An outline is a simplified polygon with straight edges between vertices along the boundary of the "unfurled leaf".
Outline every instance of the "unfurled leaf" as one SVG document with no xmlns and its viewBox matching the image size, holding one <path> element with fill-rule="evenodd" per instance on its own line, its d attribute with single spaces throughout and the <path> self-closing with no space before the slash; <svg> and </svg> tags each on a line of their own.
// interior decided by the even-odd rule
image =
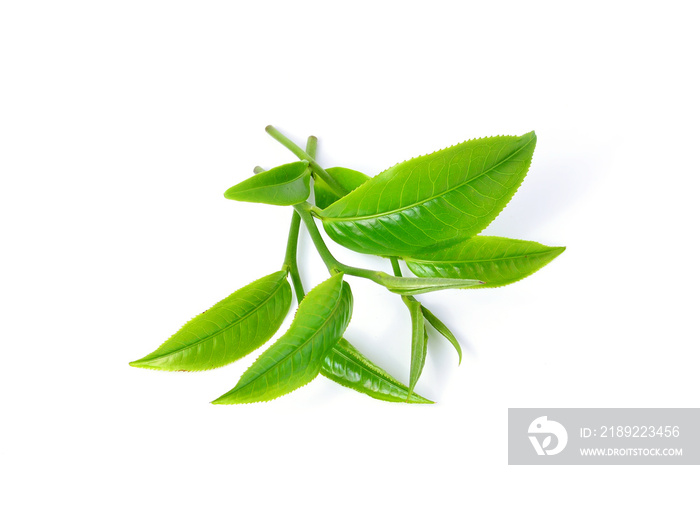
<svg viewBox="0 0 700 523">
<path fill-rule="evenodd" d="M 388 256 L 402 256 L 414 254 L 441 245 L 449 245 L 473 236 L 485 228 L 507 204 L 525 177 L 530 164 L 536 141 L 535 133 L 531 132 L 522 136 L 504 136 L 472 140 L 398 164 L 367 181 L 351 193 L 319 212 L 325 229 L 333 240 L 350 249 L 364 253 Z"/>
<path fill-rule="evenodd" d="M 337 274 L 311 290 L 301 303 L 289 330 L 258 358 L 242 376 L 235 388 L 217 399 L 212 403 L 223 404 L 250 403 L 270 400 L 290 392 L 308 383 L 318 375 L 326 354 L 341 338 L 350 320 L 353 300 L 349 285 L 342 280 L 342 274 Z"/>
<path fill-rule="evenodd" d="M 332 176 L 344 190 L 344 195 L 339 195 L 335 193 L 321 177 L 317 177 L 314 182 L 314 187 L 315 203 L 317 207 L 324 208 L 330 205 L 336 201 L 342 196 L 351 192 L 366 181 L 370 179 L 370 177 L 358 171 L 341 167 L 326 168 L 326 172 Z"/>
<path fill-rule="evenodd" d="M 409 377 L 409 392 L 413 392 L 415 386 L 421 374 L 426 360 L 427 336 L 425 329 L 424 320 L 420 302 L 409 297 L 403 297 L 404 301 L 409 309 L 412 325 L 411 359 Z"/>
<path fill-rule="evenodd" d="M 343 337 L 326 355 L 321 370 L 321 374 L 337 383 L 368 395 L 376 399 L 392 402 L 401 402 L 429 404 L 433 402 L 415 393 L 409 394 L 408 388 L 364 356 Z"/>
<path fill-rule="evenodd" d="M 564 251 L 565 247 L 548 247 L 536 242 L 486 236 L 478 236 L 451 246 L 408 257 L 405 260 L 410 270 L 419 277 L 432 278 L 436 277 L 449 278 L 474 278 L 484 281 L 483 287 L 496 287 L 509 284 L 529 276 L 547 264 Z"/>
<path fill-rule="evenodd" d="M 292 205 L 306 201 L 310 194 L 310 182 L 311 172 L 308 161 L 300 161 L 283 165 L 261 172 L 230 188 L 223 194 L 226 198 L 239 201 L 262 203 L 277 205 Z"/>
<path fill-rule="evenodd" d="M 392 292 L 403 295 L 413 295 L 449 289 L 462 289 L 480 285 L 484 283 L 478 280 L 466 279 L 438 278 L 427 278 L 397 277 L 384 274 L 381 278 L 379 282 Z"/>
<path fill-rule="evenodd" d="M 135 367 L 172 371 L 196 371 L 212 369 L 226 365 L 246 355 L 263 344 L 278 330 L 288 311 L 291 303 L 291 289 L 287 279 L 287 271 L 280 271 L 264 277 L 240 289 L 190 321 L 152 353 L 129 364 Z"/>
<path fill-rule="evenodd" d="M 461 346 L 452 332 L 448 329 L 446 325 L 429 310 L 424 306 L 422 306 L 422 310 L 424 317 L 433 327 L 453 345 L 457 352 L 459 357 L 459 362 L 461 365 L 462 355 Z"/>
</svg>

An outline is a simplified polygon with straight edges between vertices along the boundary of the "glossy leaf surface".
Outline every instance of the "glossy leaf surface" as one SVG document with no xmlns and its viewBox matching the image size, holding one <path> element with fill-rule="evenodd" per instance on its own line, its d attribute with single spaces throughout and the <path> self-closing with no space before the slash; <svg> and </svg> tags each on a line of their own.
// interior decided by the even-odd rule
<svg viewBox="0 0 700 523">
<path fill-rule="evenodd" d="M 426 360 L 427 346 L 427 335 L 425 330 L 424 319 L 420 302 L 405 296 L 404 301 L 408 307 L 411 315 L 412 327 L 411 357 L 409 377 L 409 391 L 412 392 L 422 372 Z"/>
<path fill-rule="evenodd" d="M 472 140 L 398 164 L 372 178 L 319 213 L 326 231 L 333 240 L 346 247 L 359 252 L 387 256 L 404 256 L 430 249 L 437 245 L 448 245 L 473 236 L 485 228 L 507 204 L 523 180 L 529 167 L 536 142 L 536 135 L 532 132 L 519 137 L 503 136 Z"/>
<path fill-rule="evenodd" d="M 486 236 L 478 236 L 449 247 L 432 251 L 405 259 L 410 270 L 419 277 L 432 278 L 476 278 L 485 282 L 482 287 L 496 287 L 509 284 L 529 276 L 547 264 L 564 251 L 565 247 L 549 247 L 536 242 Z"/>
<path fill-rule="evenodd" d="M 310 183 L 311 171 L 307 161 L 299 161 L 293 163 L 282 165 L 255 175 L 228 189 L 224 194 L 226 198 L 239 201 L 271 204 L 276 205 L 292 205 L 306 201 L 310 194 Z"/>
<path fill-rule="evenodd" d="M 433 402 L 415 393 L 409 393 L 408 388 L 364 356 L 343 337 L 326 355 L 321 370 L 322 375 L 342 385 L 380 400 L 392 402 L 401 402 L 429 404 Z"/>
<path fill-rule="evenodd" d="M 243 357 L 262 345 L 278 330 L 290 307 L 291 301 L 291 289 L 284 270 L 264 277 L 238 290 L 203 313 L 192 319 L 156 350 L 143 358 L 130 363 L 130 366 L 171 371 L 201 371 L 223 366 Z"/>
<path fill-rule="evenodd" d="M 462 356 L 462 352 L 460 344 L 454 335 L 440 319 L 424 306 L 422 306 L 422 310 L 425 320 L 453 345 L 457 352 L 459 357 L 459 362 L 461 365 Z"/>
<path fill-rule="evenodd" d="M 345 191 L 343 195 L 337 195 L 322 178 L 317 177 L 314 182 L 315 203 L 318 208 L 325 208 L 335 202 L 342 196 L 351 192 L 366 181 L 370 179 L 370 177 L 358 171 L 341 167 L 326 168 L 326 172 L 332 176 L 340 185 Z"/>
<path fill-rule="evenodd" d="M 233 389 L 212 402 L 218 404 L 232 404 L 268 401 L 288 393 L 308 383 L 318 375 L 326 354 L 341 338 L 350 320 L 353 300 L 349 285 L 342 280 L 342 274 L 337 274 L 311 290 L 301 303 L 289 330 L 268 349 L 247 369 Z"/>
</svg>

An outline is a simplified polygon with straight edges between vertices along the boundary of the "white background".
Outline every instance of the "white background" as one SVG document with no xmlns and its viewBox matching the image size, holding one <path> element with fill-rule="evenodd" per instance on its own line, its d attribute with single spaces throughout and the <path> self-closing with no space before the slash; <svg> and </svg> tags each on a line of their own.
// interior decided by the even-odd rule
<svg viewBox="0 0 700 523">
<path fill-rule="evenodd" d="M 693 2 L 205 2 L 141 2 L 2 2 L 0 9 L 0 209 L 2 224 L 0 410 L 0 518 L 4 521 L 445 521 L 618 521 L 697 521 L 698 467 L 508 467 L 507 462 L 507 407 L 698 407 L 697 246 L 699 170 L 698 36 Z M 280 268 L 291 210 L 224 200 L 222 191 L 249 176 L 256 164 L 270 167 L 294 158 L 263 132 L 272 123 L 303 145 L 308 133 L 319 136 L 319 161 L 326 166 L 341 165 L 374 174 L 399 161 L 474 137 L 537 131 L 538 143 L 530 173 L 519 192 L 487 233 L 568 246 L 565 253 L 533 277 L 502 289 L 442 292 L 424 298 L 462 340 L 466 357 L 459 368 L 454 350 L 435 335 L 418 392 L 438 401 L 433 407 L 381 403 L 323 379 L 269 404 L 218 407 L 207 403 L 232 387 L 254 357 L 205 373 L 162 373 L 129 367 L 127 363 L 152 351 L 185 321 L 248 282 Z M 400 379 L 408 380 L 409 315 L 397 297 L 354 277 L 355 313 L 347 338 Z M 307 289 L 325 278 L 324 268 L 304 235 L 301 252 Z M 381 263 L 330 245 L 341 261 L 389 269 Z"/>
</svg>

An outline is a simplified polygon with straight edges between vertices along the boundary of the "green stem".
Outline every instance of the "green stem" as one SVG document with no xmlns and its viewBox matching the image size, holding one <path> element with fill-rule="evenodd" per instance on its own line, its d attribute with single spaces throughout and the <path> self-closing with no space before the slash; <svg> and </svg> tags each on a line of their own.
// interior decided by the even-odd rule
<svg viewBox="0 0 700 523">
<path fill-rule="evenodd" d="M 390 259 L 393 272 L 396 277 L 402 277 L 402 272 L 400 267 L 399 262 L 397 257 L 392 256 Z M 410 301 L 418 301 L 411 295 L 402 295 L 401 298 L 404 303 L 408 306 L 410 311 L 411 304 L 410 306 Z"/>
<path fill-rule="evenodd" d="M 301 220 L 300 215 L 294 211 L 290 226 L 284 264 L 288 271 L 292 280 L 297 298 L 299 304 L 305 297 L 305 292 L 298 268 L 297 258 L 298 238 Z M 314 135 L 307 138 L 306 151 L 310 157 L 315 157 L 317 148 L 317 139 Z M 255 167 L 256 172 L 262 172 L 263 168 Z"/>
<path fill-rule="evenodd" d="M 308 137 L 306 147 L 306 154 L 313 159 L 317 158 L 316 157 L 316 153 L 318 140 L 314 135 Z"/>
<path fill-rule="evenodd" d="M 306 202 L 299 204 L 293 206 L 306 226 L 314 244 L 318 252 L 331 274 L 341 272 L 350 275 L 369 279 L 381 285 L 384 285 L 384 278 L 389 275 L 383 272 L 363 269 L 347 265 L 340 262 L 334 257 L 327 247 L 310 212 L 313 207 Z"/>
<path fill-rule="evenodd" d="M 390 259 L 394 275 L 398 277 L 402 277 L 402 274 L 400 266 L 397 257 L 392 256 Z"/>
<path fill-rule="evenodd" d="M 300 226 L 300 216 L 294 211 L 290 226 L 287 247 L 285 256 L 284 265 L 289 272 L 295 291 L 297 298 L 297 302 L 301 302 L 305 295 L 303 286 L 298 269 L 297 258 L 298 237 Z"/>
<path fill-rule="evenodd" d="M 315 161 L 314 157 L 303 150 L 292 141 L 270 124 L 265 128 L 266 132 L 296 155 L 299 159 L 308 161 L 311 166 L 314 173 L 321 177 L 338 196 L 345 196 L 346 192 L 340 184 Z"/>
<path fill-rule="evenodd" d="M 295 212 L 305 224 L 315 246 L 318 252 L 328 269 L 331 273 L 342 272 L 343 264 L 337 261 L 327 247 L 320 233 L 310 212 L 311 205 L 305 202 L 294 205 Z"/>
</svg>

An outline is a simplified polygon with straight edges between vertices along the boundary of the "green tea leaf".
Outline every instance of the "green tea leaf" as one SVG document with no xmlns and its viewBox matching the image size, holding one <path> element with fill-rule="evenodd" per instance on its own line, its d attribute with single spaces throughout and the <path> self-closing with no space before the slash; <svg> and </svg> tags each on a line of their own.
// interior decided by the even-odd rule
<svg viewBox="0 0 700 523">
<path fill-rule="evenodd" d="M 355 190 L 318 213 L 329 236 L 339 244 L 358 252 L 387 256 L 402 256 L 414 254 L 439 245 L 445 246 L 473 236 L 482 230 L 496 217 L 509 201 L 525 177 L 530 164 L 536 141 L 535 133 L 531 132 L 520 137 L 504 136 L 472 140 L 398 164 L 370 179 Z"/>
<path fill-rule="evenodd" d="M 457 244 L 406 258 L 405 260 L 410 270 L 419 277 L 432 278 L 436 277 L 449 278 L 476 278 L 485 282 L 482 287 L 496 287 L 509 284 L 529 276 L 547 264 L 564 251 L 566 247 L 548 247 L 536 242 L 486 236 L 478 236 Z"/>
<path fill-rule="evenodd" d="M 470 279 L 431 278 L 394 277 L 384 273 L 379 282 L 392 292 L 403 295 L 412 295 L 450 289 L 460 289 L 483 285 L 482 281 Z"/>
<path fill-rule="evenodd" d="M 289 330 L 258 358 L 245 372 L 232 390 L 212 402 L 216 404 L 232 404 L 268 401 L 288 393 L 308 383 L 317 376 L 320 371 L 325 355 L 341 338 L 350 320 L 353 300 L 349 285 L 342 280 L 342 274 L 337 274 L 311 290 L 301 303 Z"/>
<path fill-rule="evenodd" d="M 345 192 L 344 194 L 348 194 L 371 178 L 360 172 L 354 170 L 341 167 L 326 168 L 326 172 L 336 179 Z M 314 182 L 315 203 L 317 207 L 324 208 L 330 205 L 336 201 L 341 197 L 334 192 L 322 178 L 317 177 Z"/>
<path fill-rule="evenodd" d="M 404 301 L 408 307 L 411 316 L 412 328 L 411 359 L 409 377 L 409 392 L 413 392 L 415 386 L 421 374 L 426 360 L 427 334 L 425 330 L 424 319 L 420 302 L 409 297 L 403 297 Z"/>
<path fill-rule="evenodd" d="M 278 330 L 290 307 L 291 301 L 291 290 L 286 271 L 279 271 L 255 281 L 235 292 L 206 311 L 192 319 L 155 351 L 136 361 L 131 362 L 130 366 L 171 371 L 201 371 L 223 366 L 243 357 L 262 345 Z"/>
<path fill-rule="evenodd" d="M 453 345 L 457 352 L 459 357 L 459 364 L 461 364 L 462 356 L 462 352 L 460 344 L 452 332 L 448 329 L 446 325 L 429 310 L 424 306 L 422 306 L 422 311 L 425 319 L 442 335 Z"/>
<path fill-rule="evenodd" d="M 331 350 L 327 352 L 321 370 L 321 374 L 339 384 L 368 395 L 376 399 L 392 402 L 402 402 L 426 404 L 432 404 L 433 402 L 415 393 L 409 394 L 408 388 L 364 356 L 343 337 Z"/>
<path fill-rule="evenodd" d="M 239 201 L 262 203 L 277 205 L 292 205 L 306 201 L 310 194 L 310 182 L 311 172 L 308 161 L 299 161 L 293 163 L 282 165 L 255 175 L 228 189 L 224 194 L 226 198 Z"/>
</svg>

